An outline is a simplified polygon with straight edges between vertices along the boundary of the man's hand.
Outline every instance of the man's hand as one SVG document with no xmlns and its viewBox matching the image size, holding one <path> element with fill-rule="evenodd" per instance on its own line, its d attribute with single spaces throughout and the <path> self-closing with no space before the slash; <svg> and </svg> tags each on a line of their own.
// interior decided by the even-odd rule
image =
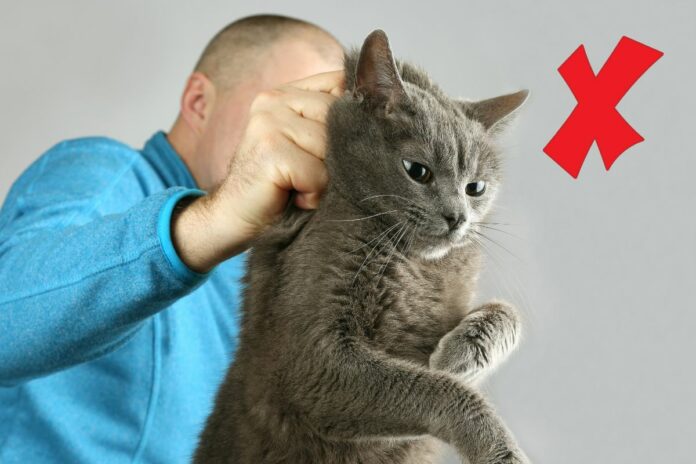
<svg viewBox="0 0 696 464">
<path fill-rule="evenodd" d="M 342 94 L 343 70 L 319 74 L 258 94 L 250 108 L 248 124 L 230 164 L 229 173 L 221 186 L 211 193 L 194 201 L 174 218 L 172 224 L 172 239 L 181 259 L 192 269 L 199 272 L 206 272 L 219 263 L 245 250 L 249 242 L 277 219 L 286 206 L 291 191 L 296 191 L 295 204 L 304 209 L 315 209 L 328 180 L 324 161 L 326 146 L 326 117 L 330 106 L 336 98 Z"/>
</svg>

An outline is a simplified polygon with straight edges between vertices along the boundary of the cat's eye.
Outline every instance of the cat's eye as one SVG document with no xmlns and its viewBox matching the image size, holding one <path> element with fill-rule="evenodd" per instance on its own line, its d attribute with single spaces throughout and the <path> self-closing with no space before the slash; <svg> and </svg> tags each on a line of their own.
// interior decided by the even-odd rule
<svg viewBox="0 0 696 464">
<path fill-rule="evenodd" d="M 429 168 L 419 163 L 407 160 L 403 160 L 403 165 L 406 171 L 411 178 L 416 181 L 420 183 L 426 183 L 430 181 L 432 177 L 432 173 Z"/>
<path fill-rule="evenodd" d="M 485 192 L 486 186 L 485 181 L 476 181 L 478 182 L 473 182 L 466 185 L 465 190 L 466 194 L 470 196 L 476 197 L 480 196 Z"/>
</svg>

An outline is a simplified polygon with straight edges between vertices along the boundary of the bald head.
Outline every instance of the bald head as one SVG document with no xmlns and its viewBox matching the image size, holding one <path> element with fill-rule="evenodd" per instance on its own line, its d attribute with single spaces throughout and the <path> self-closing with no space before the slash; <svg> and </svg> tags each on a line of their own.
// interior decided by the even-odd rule
<svg viewBox="0 0 696 464">
<path fill-rule="evenodd" d="M 218 90 L 226 90 L 233 87 L 240 82 L 255 78 L 262 71 L 265 63 L 283 53 L 283 48 L 289 46 L 300 46 L 312 51 L 325 61 L 335 63 L 337 69 L 342 66 L 342 48 L 336 38 L 320 27 L 309 22 L 281 15 L 254 15 L 237 20 L 227 26 L 215 35 L 207 45 L 194 69 L 207 76 Z"/>
<path fill-rule="evenodd" d="M 229 162 L 244 132 L 252 103 L 259 93 L 312 75 L 343 69 L 344 49 L 332 35 L 318 26 L 302 20 L 276 15 L 255 15 L 235 21 L 216 34 L 204 50 L 194 70 L 188 78 L 181 97 L 179 114 L 167 136 L 171 144 L 187 165 L 199 187 L 206 189 L 214 188 L 225 176 Z"/>
</svg>

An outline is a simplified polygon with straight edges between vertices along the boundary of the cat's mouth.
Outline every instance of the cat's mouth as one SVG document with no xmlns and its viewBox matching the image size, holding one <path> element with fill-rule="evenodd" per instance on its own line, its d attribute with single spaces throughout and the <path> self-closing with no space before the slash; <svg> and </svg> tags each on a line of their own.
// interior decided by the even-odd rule
<svg viewBox="0 0 696 464">
<path fill-rule="evenodd" d="M 455 245 L 464 240 L 464 238 L 468 229 L 468 225 L 463 225 L 463 226 L 437 234 L 428 234 L 434 239 L 441 242 L 446 244 Z"/>
<path fill-rule="evenodd" d="M 465 242 L 468 228 L 466 225 L 456 229 L 438 233 L 425 232 L 423 237 L 426 247 L 424 247 L 439 250 L 437 254 L 443 254 L 445 250 L 449 251 L 450 249 L 462 246 Z"/>
</svg>

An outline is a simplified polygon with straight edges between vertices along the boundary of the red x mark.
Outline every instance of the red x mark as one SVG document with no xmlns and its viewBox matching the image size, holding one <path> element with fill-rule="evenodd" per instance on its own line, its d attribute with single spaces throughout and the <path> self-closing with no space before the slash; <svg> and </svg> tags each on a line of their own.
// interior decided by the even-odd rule
<svg viewBox="0 0 696 464">
<path fill-rule="evenodd" d="M 579 47 L 558 69 L 578 103 L 568 118 L 543 150 L 550 157 L 576 179 L 592 144 L 595 140 L 607 171 L 620 155 L 632 146 L 645 140 L 626 121 L 615 108 L 622 98 L 641 76 L 664 54 L 660 51 L 623 36 L 597 75 L 594 74 L 583 45 Z"/>
</svg>

